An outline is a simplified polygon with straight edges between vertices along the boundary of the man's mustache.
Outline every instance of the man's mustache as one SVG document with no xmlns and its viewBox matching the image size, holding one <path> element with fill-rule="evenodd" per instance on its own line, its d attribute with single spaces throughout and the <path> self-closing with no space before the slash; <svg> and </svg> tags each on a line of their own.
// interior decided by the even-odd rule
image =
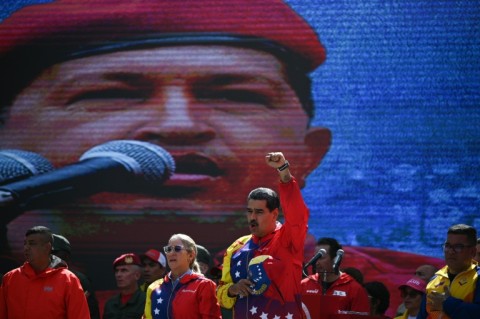
<svg viewBox="0 0 480 319">
<path fill-rule="evenodd" d="M 251 220 L 249 223 L 249 225 L 253 227 L 254 226 L 258 226 L 258 222 L 255 220 Z"/>
</svg>

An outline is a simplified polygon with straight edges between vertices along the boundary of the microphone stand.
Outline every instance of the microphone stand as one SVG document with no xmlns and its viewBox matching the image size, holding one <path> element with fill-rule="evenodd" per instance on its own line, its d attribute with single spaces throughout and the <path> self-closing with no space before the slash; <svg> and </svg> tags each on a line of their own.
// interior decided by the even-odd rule
<svg viewBox="0 0 480 319">
<path fill-rule="evenodd" d="M 318 274 L 322 276 L 321 287 L 322 285 L 322 294 L 325 295 L 326 295 L 327 290 L 329 285 L 328 285 L 329 283 L 327 281 L 327 274 L 331 273 L 334 274 L 336 273 L 333 271 L 322 271 L 321 275 L 320 273 Z"/>
<path fill-rule="evenodd" d="M 304 278 L 308 277 L 308 273 L 306 271 L 307 267 L 303 267 L 302 270 L 302 278 Z"/>
<path fill-rule="evenodd" d="M 305 271 L 308 269 L 308 266 L 304 266 L 302 270 L 302 272 L 303 278 L 309 277 L 308 276 L 308 272 Z M 314 274 L 316 273 L 316 266 L 314 262 L 312 265 L 311 263 L 311 273 Z"/>
<path fill-rule="evenodd" d="M 323 272 L 322 287 L 322 291 L 323 295 L 326 295 L 327 287 L 327 272 L 325 271 Z"/>
</svg>

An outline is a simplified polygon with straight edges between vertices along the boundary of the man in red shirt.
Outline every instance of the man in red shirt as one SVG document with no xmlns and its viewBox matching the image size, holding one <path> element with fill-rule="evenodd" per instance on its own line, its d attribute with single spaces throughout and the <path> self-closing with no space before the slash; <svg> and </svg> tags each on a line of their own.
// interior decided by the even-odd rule
<svg viewBox="0 0 480 319">
<path fill-rule="evenodd" d="M 267 153 L 266 161 L 269 166 L 277 169 L 280 177 L 280 197 L 272 189 L 260 187 L 253 190 L 248 194 L 246 215 L 251 234 L 238 239 L 227 249 L 223 262 L 222 277 L 217 290 L 217 295 L 220 305 L 228 310 L 233 308 L 234 318 L 301 318 L 302 314 L 300 284 L 302 273 L 303 251 L 307 228 L 309 213 L 301 195 L 299 186 L 295 178 L 291 175 L 288 162 L 281 152 Z M 282 224 L 277 221 L 281 207 L 286 221 Z"/>
<path fill-rule="evenodd" d="M 327 252 L 315 262 L 316 273 L 307 277 L 302 280 L 302 296 L 334 296 L 325 298 L 329 300 L 329 305 L 328 309 L 320 309 L 320 312 L 325 311 L 336 313 L 361 313 L 367 315 L 370 309 L 368 295 L 365 289 L 351 276 L 338 270 L 339 262 L 334 268 L 334 261 L 338 252 L 342 247 L 335 238 L 320 238 L 317 243 L 317 251 L 323 249 Z M 314 303 L 310 304 L 305 302 L 307 307 L 316 307 Z"/>
<path fill-rule="evenodd" d="M 90 314 L 85 295 L 79 280 L 68 268 L 67 264 L 56 256 L 51 254 L 53 243 L 53 234 L 46 226 L 34 226 L 25 233 L 24 247 L 25 263 L 20 267 L 5 274 L 0 289 L 0 319 L 21 319 L 38 318 L 61 319 L 67 318 L 76 319 L 90 319 Z"/>
</svg>

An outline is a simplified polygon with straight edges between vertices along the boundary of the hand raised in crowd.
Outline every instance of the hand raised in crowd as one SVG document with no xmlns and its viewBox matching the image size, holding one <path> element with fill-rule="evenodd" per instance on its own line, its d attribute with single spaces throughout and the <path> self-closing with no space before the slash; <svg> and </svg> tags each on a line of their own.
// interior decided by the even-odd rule
<svg viewBox="0 0 480 319">
<path fill-rule="evenodd" d="M 267 164 L 272 167 L 277 169 L 286 163 L 286 160 L 282 152 L 270 152 L 265 156 L 266 162 Z"/>
<path fill-rule="evenodd" d="M 289 163 L 282 152 L 269 152 L 265 157 L 266 162 L 269 166 L 274 168 L 277 169 L 280 175 L 281 181 L 285 183 L 291 180 L 292 176 L 290 173 L 289 168 Z"/>
</svg>

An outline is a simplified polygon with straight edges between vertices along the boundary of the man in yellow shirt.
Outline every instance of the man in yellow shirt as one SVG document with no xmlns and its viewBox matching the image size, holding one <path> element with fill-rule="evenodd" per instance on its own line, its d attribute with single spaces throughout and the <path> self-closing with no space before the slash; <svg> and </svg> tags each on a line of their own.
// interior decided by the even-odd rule
<svg viewBox="0 0 480 319">
<path fill-rule="evenodd" d="M 439 270 L 431 281 L 427 284 L 426 296 L 423 300 L 418 319 L 453 319 L 480 318 L 480 284 L 478 278 L 480 273 L 480 269 L 477 262 L 473 258 L 476 253 L 477 230 L 471 226 L 463 224 L 452 225 L 448 230 L 446 242 L 441 246 L 443 247 L 446 266 Z"/>
</svg>

